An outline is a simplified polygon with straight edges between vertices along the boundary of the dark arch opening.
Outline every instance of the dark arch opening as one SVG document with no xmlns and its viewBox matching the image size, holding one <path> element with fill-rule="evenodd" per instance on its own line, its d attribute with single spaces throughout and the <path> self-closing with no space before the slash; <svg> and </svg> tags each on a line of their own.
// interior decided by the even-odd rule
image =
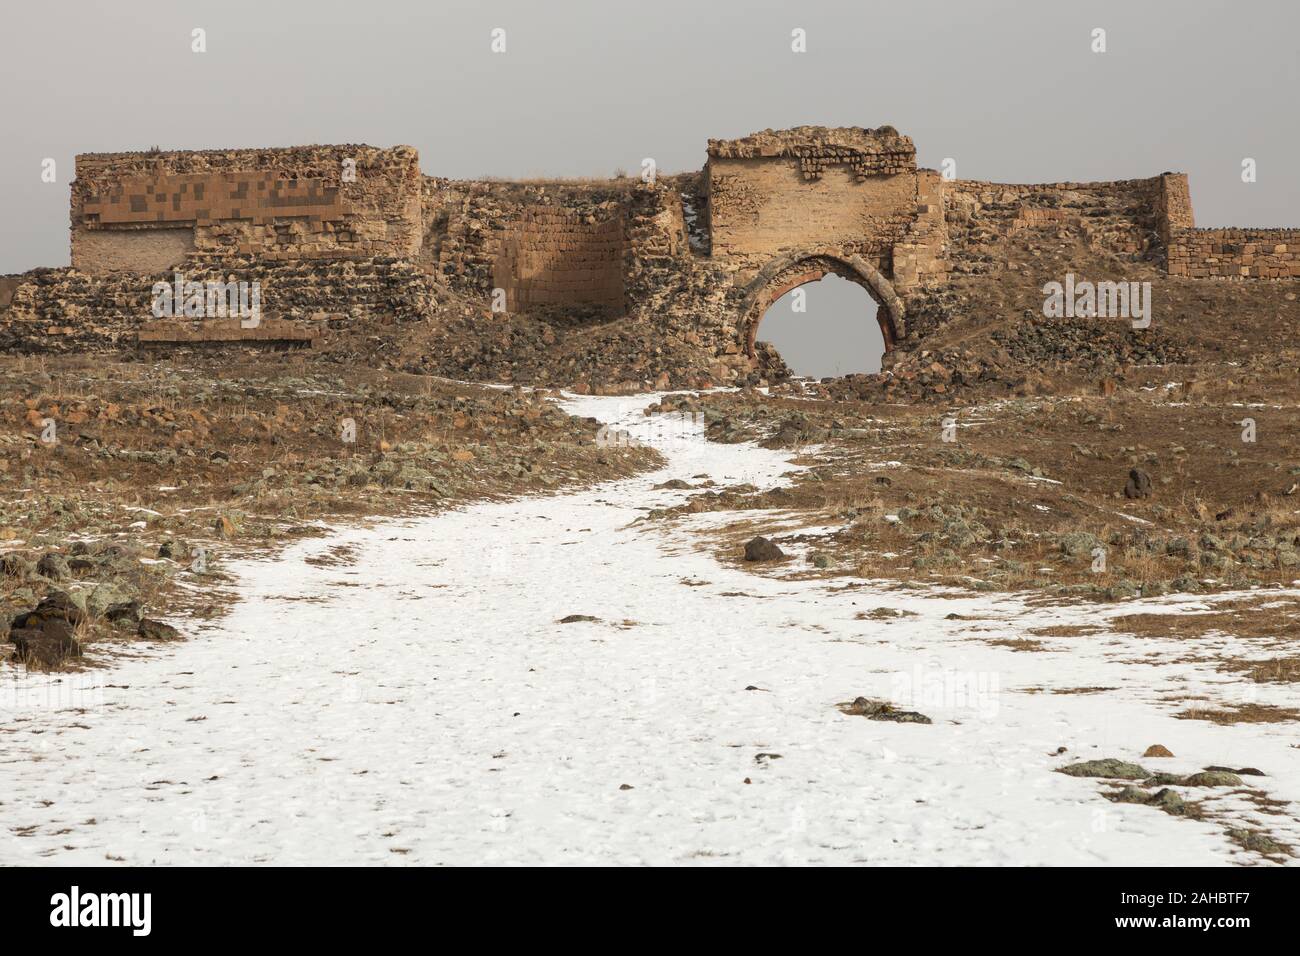
<svg viewBox="0 0 1300 956">
<path fill-rule="evenodd" d="M 794 375 L 809 378 L 823 378 L 858 373 L 872 373 L 881 371 L 881 359 L 888 346 L 878 316 L 879 305 L 861 285 L 833 273 L 822 278 L 803 283 L 785 292 L 765 310 L 755 323 L 755 338 L 773 346 Z"/>
</svg>

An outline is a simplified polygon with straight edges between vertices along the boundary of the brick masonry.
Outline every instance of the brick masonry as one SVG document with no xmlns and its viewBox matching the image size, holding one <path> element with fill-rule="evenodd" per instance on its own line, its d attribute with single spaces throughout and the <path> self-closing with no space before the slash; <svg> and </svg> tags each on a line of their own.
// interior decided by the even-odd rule
<svg viewBox="0 0 1300 956">
<path fill-rule="evenodd" d="M 524 311 L 537 306 L 594 305 L 621 314 L 624 309 L 625 220 L 621 211 L 602 221 L 590 215 L 551 206 L 529 206 L 505 228 L 500 253 L 494 265 L 494 285 L 505 290 L 508 311 Z"/>
</svg>

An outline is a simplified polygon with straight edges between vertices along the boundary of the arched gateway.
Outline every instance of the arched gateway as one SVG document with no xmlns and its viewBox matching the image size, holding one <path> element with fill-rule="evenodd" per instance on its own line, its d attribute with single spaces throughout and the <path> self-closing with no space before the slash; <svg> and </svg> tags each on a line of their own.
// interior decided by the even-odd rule
<svg viewBox="0 0 1300 956">
<path fill-rule="evenodd" d="M 877 315 L 886 351 L 892 350 L 898 340 L 906 334 L 904 305 L 890 283 L 876 267 L 862 257 L 821 250 L 799 250 L 781 256 L 765 265 L 745 287 L 742 295 L 739 316 L 739 328 L 744 339 L 747 354 L 753 359 L 758 329 L 764 314 L 771 304 L 793 289 L 833 274 L 862 286 L 878 305 Z"/>
</svg>

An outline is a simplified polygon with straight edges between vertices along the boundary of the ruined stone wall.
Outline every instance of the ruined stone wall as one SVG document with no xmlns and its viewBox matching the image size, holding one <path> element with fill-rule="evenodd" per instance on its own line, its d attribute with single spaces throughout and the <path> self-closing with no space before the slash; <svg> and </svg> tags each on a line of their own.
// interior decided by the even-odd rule
<svg viewBox="0 0 1300 956">
<path fill-rule="evenodd" d="M 1203 229 L 1178 229 L 1173 232 L 1167 250 L 1169 275 L 1196 278 L 1300 278 L 1300 229 L 1207 228 Z"/>
<path fill-rule="evenodd" d="M 631 180 L 587 181 L 458 181 L 428 177 L 423 186 L 424 247 L 419 257 L 427 269 L 463 293 L 490 296 L 494 288 L 508 288 L 503 282 L 545 296 L 553 294 L 535 285 L 546 260 L 562 272 L 568 259 L 560 254 L 562 245 L 579 257 L 614 239 L 615 227 L 609 223 L 619 220 L 636 184 Z"/>
<path fill-rule="evenodd" d="M 0 336 L 38 351 L 117 341 L 148 324 L 151 285 L 180 268 L 192 282 L 212 278 L 261 282 L 263 312 L 270 321 L 343 323 L 357 317 L 443 322 L 458 308 L 477 323 L 496 289 L 504 289 L 506 309 L 549 329 L 626 316 L 630 334 L 673 340 L 725 368 L 710 373 L 718 382 L 744 375 L 756 317 L 748 314 L 790 282 L 834 272 L 863 283 L 897 314 L 898 345 L 911 349 L 962 312 L 961 298 L 974 287 L 993 288 L 1018 261 L 1046 250 L 1077 257 L 1079 238 L 1110 260 L 1142 262 L 1185 277 L 1295 278 L 1300 257 L 1300 230 L 1195 229 L 1187 176 L 1180 174 L 1104 183 L 1004 184 L 942 179 L 935 171 L 917 168 L 912 140 L 893 129 L 804 127 L 710 142 L 702 171 L 641 179 L 459 181 L 423 175 L 410 147 L 320 146 L 281 149 L 79 155 L 72 191 L 72 270 L 38 270 L 13 291 Z M 753 288 L 766 275 L 773 288 Z"/>
<path fill-rule="evenodd" d="M 536 205 L 527 207 L 503 229 L 500 253 L 494 262 L 493 277 L 495 287 L 504 290 L 508 311 L 524 311 L 539 306 L 598 306 L 621 314 L 624 308 L 625 219 L 620 208 L 604 220 L 570 209 Z"/>
<path fill-rule="evenodd" d="M 378 149 L 366 146 L 313 146 L 283 149 L 85 154 L 77 156 L 71 208 L 72 266 L 93 275 L 120 270 L 152 272 L 179 264 L 190 254 L 228 257 L 254 255 L 267 261 L 322 258 L 413 257 L 421 243 L 421 178 L 416 151 L 409 147 Z"/>
<path fill-rule="evenodd" d="M 18 275 L 6 275 L 0 276 L 0 311 L 9 308 L 11 302 L 14 294 L 18 287 L 22 284 L 27 276 L 20 274 Z"/>
<path fill-rule="evenodd" d="M 679 191 L 682 177 L 668 177 L 650 185 L 635 179 L 591 180 L 540 180 L 524 182 L 456 181 L 429 177 L 424 184 L 424 238 L 419 260 L 425 269 L 463 293 L 488 297 L 497 287 L 506 290 L 508 311 L 572 307 L 581 312 L 592 308 L 617 313 L 636 309 L 654 286 L 673 282 L 667 275 L 691 257 Z"/>
<path fill-rule="evenodd" d="M 177 318 L 155 320 L 152 313 L 152 284 L 173 281 L 171 270 L 147 274 L 125 271 L 94 276 L 71 268 L 38 270 L 23 277 L 0 329 L 0 348 L 30 352 L 61 352 L 135 346 L 138 334 L 148 327 L 173 326 L 178 330 L 210 327 L 215 340 L 244 340 L 255 342 L 286 337 L 281 324 L 310 322 L 323 328 L 336 328 L 349 321 L 368 317 L 401 322 L 427 318 L 435 301 L 429 280 L 412 262 L 390 258 L 273 261 L 248 257 L 241 259 L 192 259 L 187 262 L 186 279 L 195 282 L 226 281 L 259 282 L 261 293 L 262 327 L 229 334 L 230 321 L 211 319 L 193 322 Z"/>
<path fill-rule="evenodd" d="M 1013 239 L 1034 231 L 1049 230 L 1079 233 L 1092 248 L 1124 258 L 1134 259 L 1156 254 L 1160 246 L 1160 212 L 1161 176 L 1145 179 L 1089 183 L 1005 184 L 966 180 L 945 181 L 941 183 L 952 272 L 979 275 L 990 271 L 995 264 L 988 260 L 986 247 L 1000 239 Z"/>
</svg>

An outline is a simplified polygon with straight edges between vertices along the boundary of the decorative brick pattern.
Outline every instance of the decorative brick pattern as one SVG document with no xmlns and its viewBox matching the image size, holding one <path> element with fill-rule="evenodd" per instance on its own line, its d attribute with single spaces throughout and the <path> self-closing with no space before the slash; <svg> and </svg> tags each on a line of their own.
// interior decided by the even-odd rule
<svg viewBox="0 0 1300 956">
<path fill-rule="evenodd" d="M 72 263 L 75 268 L 94 275 L 119 270 L 150 272 L 175 263 L 178 243 L 200 255 L 257 256 L 273 261 L 418 255 L 422 236 L 422 184 L 417 152 L 408 146 L 384 150 L 358 145 L 266 149 L 94 154 L 79 155 L 72 191 Z M 190 238 L 182 243 L 176 236 L 181 230 Z"/>
<path fill-rule="evenodd" d="M 124 179 L 109 189 L 106 195 L 89 196 L 82 205 L 82 214 L 88 224 L 161 223 L 187 222 L 206 226 L 216 221 L 246 219 L 260 225 L 281 217 L 301 217 L 337 222 L 352 213 L 351 206 L 341 200 L 339 186 L 327 186 L 320 178 L 285 179 L 274 173 L 235 173 L 186 174 L 137 179 Z"/>
</svg>

